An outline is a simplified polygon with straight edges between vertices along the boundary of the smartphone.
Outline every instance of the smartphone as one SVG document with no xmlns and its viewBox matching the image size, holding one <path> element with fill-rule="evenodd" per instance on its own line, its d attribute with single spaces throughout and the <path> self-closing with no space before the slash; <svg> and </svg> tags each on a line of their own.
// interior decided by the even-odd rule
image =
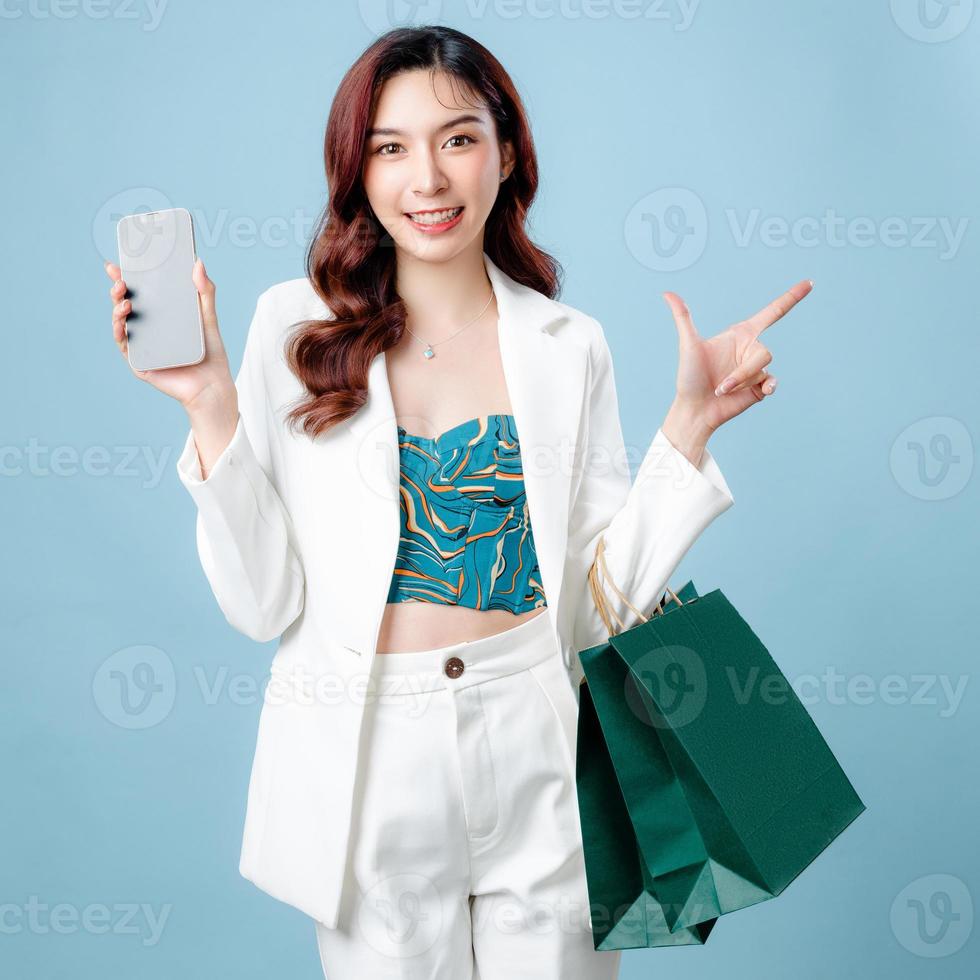
<svg viewBox="0 0 980 980">
<path fill-rule="evenodd" d="M 133 370 L 147 370 L 192 365 L 201 362 L 205 355 L 203 323 L 198 292 L 192 280 L 192 272 L 196 257 L 192 216 L 184 207 L 125 216 L 117 222 L 118 263 L 131 305 L 131 312 L 127 315 L 128 359 Z"/>
</svg>

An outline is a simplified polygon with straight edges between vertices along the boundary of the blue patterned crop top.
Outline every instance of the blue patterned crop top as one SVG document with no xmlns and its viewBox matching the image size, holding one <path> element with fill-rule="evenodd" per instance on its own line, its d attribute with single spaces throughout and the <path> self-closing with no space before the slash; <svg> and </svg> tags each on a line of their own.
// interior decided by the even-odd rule
<svg viewBox="0 0 980 980">
<path fill-rule="evenodd" d="M 452 427 L 433 439 L 412 434 L 399 426 L 401 538 L 387 602 L 416 601 L 458 605 L 481 609 L 506 609 L 515 614 L 546 606 L 529 518 L 516 423 L 512 414 L 481 415 Z"/>
</svg>

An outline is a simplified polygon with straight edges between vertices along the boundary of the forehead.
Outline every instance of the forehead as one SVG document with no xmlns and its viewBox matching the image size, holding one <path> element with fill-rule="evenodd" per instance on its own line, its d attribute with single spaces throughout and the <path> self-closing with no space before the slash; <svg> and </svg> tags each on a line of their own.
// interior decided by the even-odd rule
<svg viewBox="0 0 980 980">
<path fill-rule="evenodd" d="M 448 120 L 464 114 L 478 116 L 486 127 L 490 128 L 492 122 L 490 114 L 483 106 L 477 95 L 464 86 L 463 82 L 444 72 L 433 72 L 426 69 L 404 72 L 386 80 L 377 98 L 370 122 L 371 127 L 395 128 L 410 134 L 422 134 L 436 129 Z"/>
</svg>

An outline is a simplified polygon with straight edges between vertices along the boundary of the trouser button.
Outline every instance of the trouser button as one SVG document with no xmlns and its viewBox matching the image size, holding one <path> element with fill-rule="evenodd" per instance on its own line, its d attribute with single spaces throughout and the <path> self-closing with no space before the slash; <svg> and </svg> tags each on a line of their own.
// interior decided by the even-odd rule
<svg viewBox="0 0 980 980">
<path fill-rule="evenodd" d="M 446 660 L 444 668 L 446 675 L 452 678 L 457 678 L 464 672 L 464 663 L 460 658 L 453 656 Z"/>
</svg>

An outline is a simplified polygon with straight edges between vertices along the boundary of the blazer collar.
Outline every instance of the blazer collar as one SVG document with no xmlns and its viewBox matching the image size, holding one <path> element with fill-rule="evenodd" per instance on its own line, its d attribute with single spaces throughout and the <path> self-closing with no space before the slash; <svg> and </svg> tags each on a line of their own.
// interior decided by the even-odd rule
<svg viewBox="0 0 980 980">
<path fill-rule="evenodd" d="M 493 286 L 497 301 L 498 314 L 501 320 L 519 320 L 522 329 L 536 329 L 544 332 L 555 320 L 563 315 L 560 306 L 543 294 L 516 281 L 501 270 L 484 251 L 483 255 L 486 271 Z"/>
<path fill-rule="evenodd" d="M 578 460 L 578 441 L 589 380 L 588 349 L 548 330 L 567 315 L 561 304 L 509 277 L 483 252 L 485 267 L 497 297 L 499 345 L 503 370 L 520 443 L 528 508 L 545 594 L 555 624 L 564 568 L 573 460 Z M 365 553 L 377 559 L 377 594 L 386 597 L 397 550 L 400 528 L 397 422 L 387 372 L 385 352 L 378 353 L 369 368 L 367 401 L 346 424 L 353 440 L 356 475 L 366 485 L 362 500 L 365 512 L 360 527 L 369 540 L 361 542 Z M 368 645 L 376 641 L 373 636 L 363 638 Z"/>
<path fill-rule="evenodd" d="M 546 335 L 548 327 L 565 315 L 560 305 L 543 294 L 518 282 L 506 274 L 483 252 L 484 264 L 496 296 L 498 315 L 498 336 L 503 360 L 506 346 L 517 359 L 510 374 L 505 363 L 504 370 L 509 394 L 513 403 L 512 380 L 520 386 L 527 376 L 528 366 L 521 355 L 530 354 L 534 344 L 527 345 L 527 335 L 532 331 Z M 386 355 L 383 351 L 375 356 L 369 368 L 367 403 L 346 423 L 351 432 L 363 433 L 374 427 L 384 419 L 390 417 L 392 424 L 392 432 L 396 432 L 392 397 L 387 372 Z M 514 407 L 515 419 L 520 422 Z"/>
</svg>

